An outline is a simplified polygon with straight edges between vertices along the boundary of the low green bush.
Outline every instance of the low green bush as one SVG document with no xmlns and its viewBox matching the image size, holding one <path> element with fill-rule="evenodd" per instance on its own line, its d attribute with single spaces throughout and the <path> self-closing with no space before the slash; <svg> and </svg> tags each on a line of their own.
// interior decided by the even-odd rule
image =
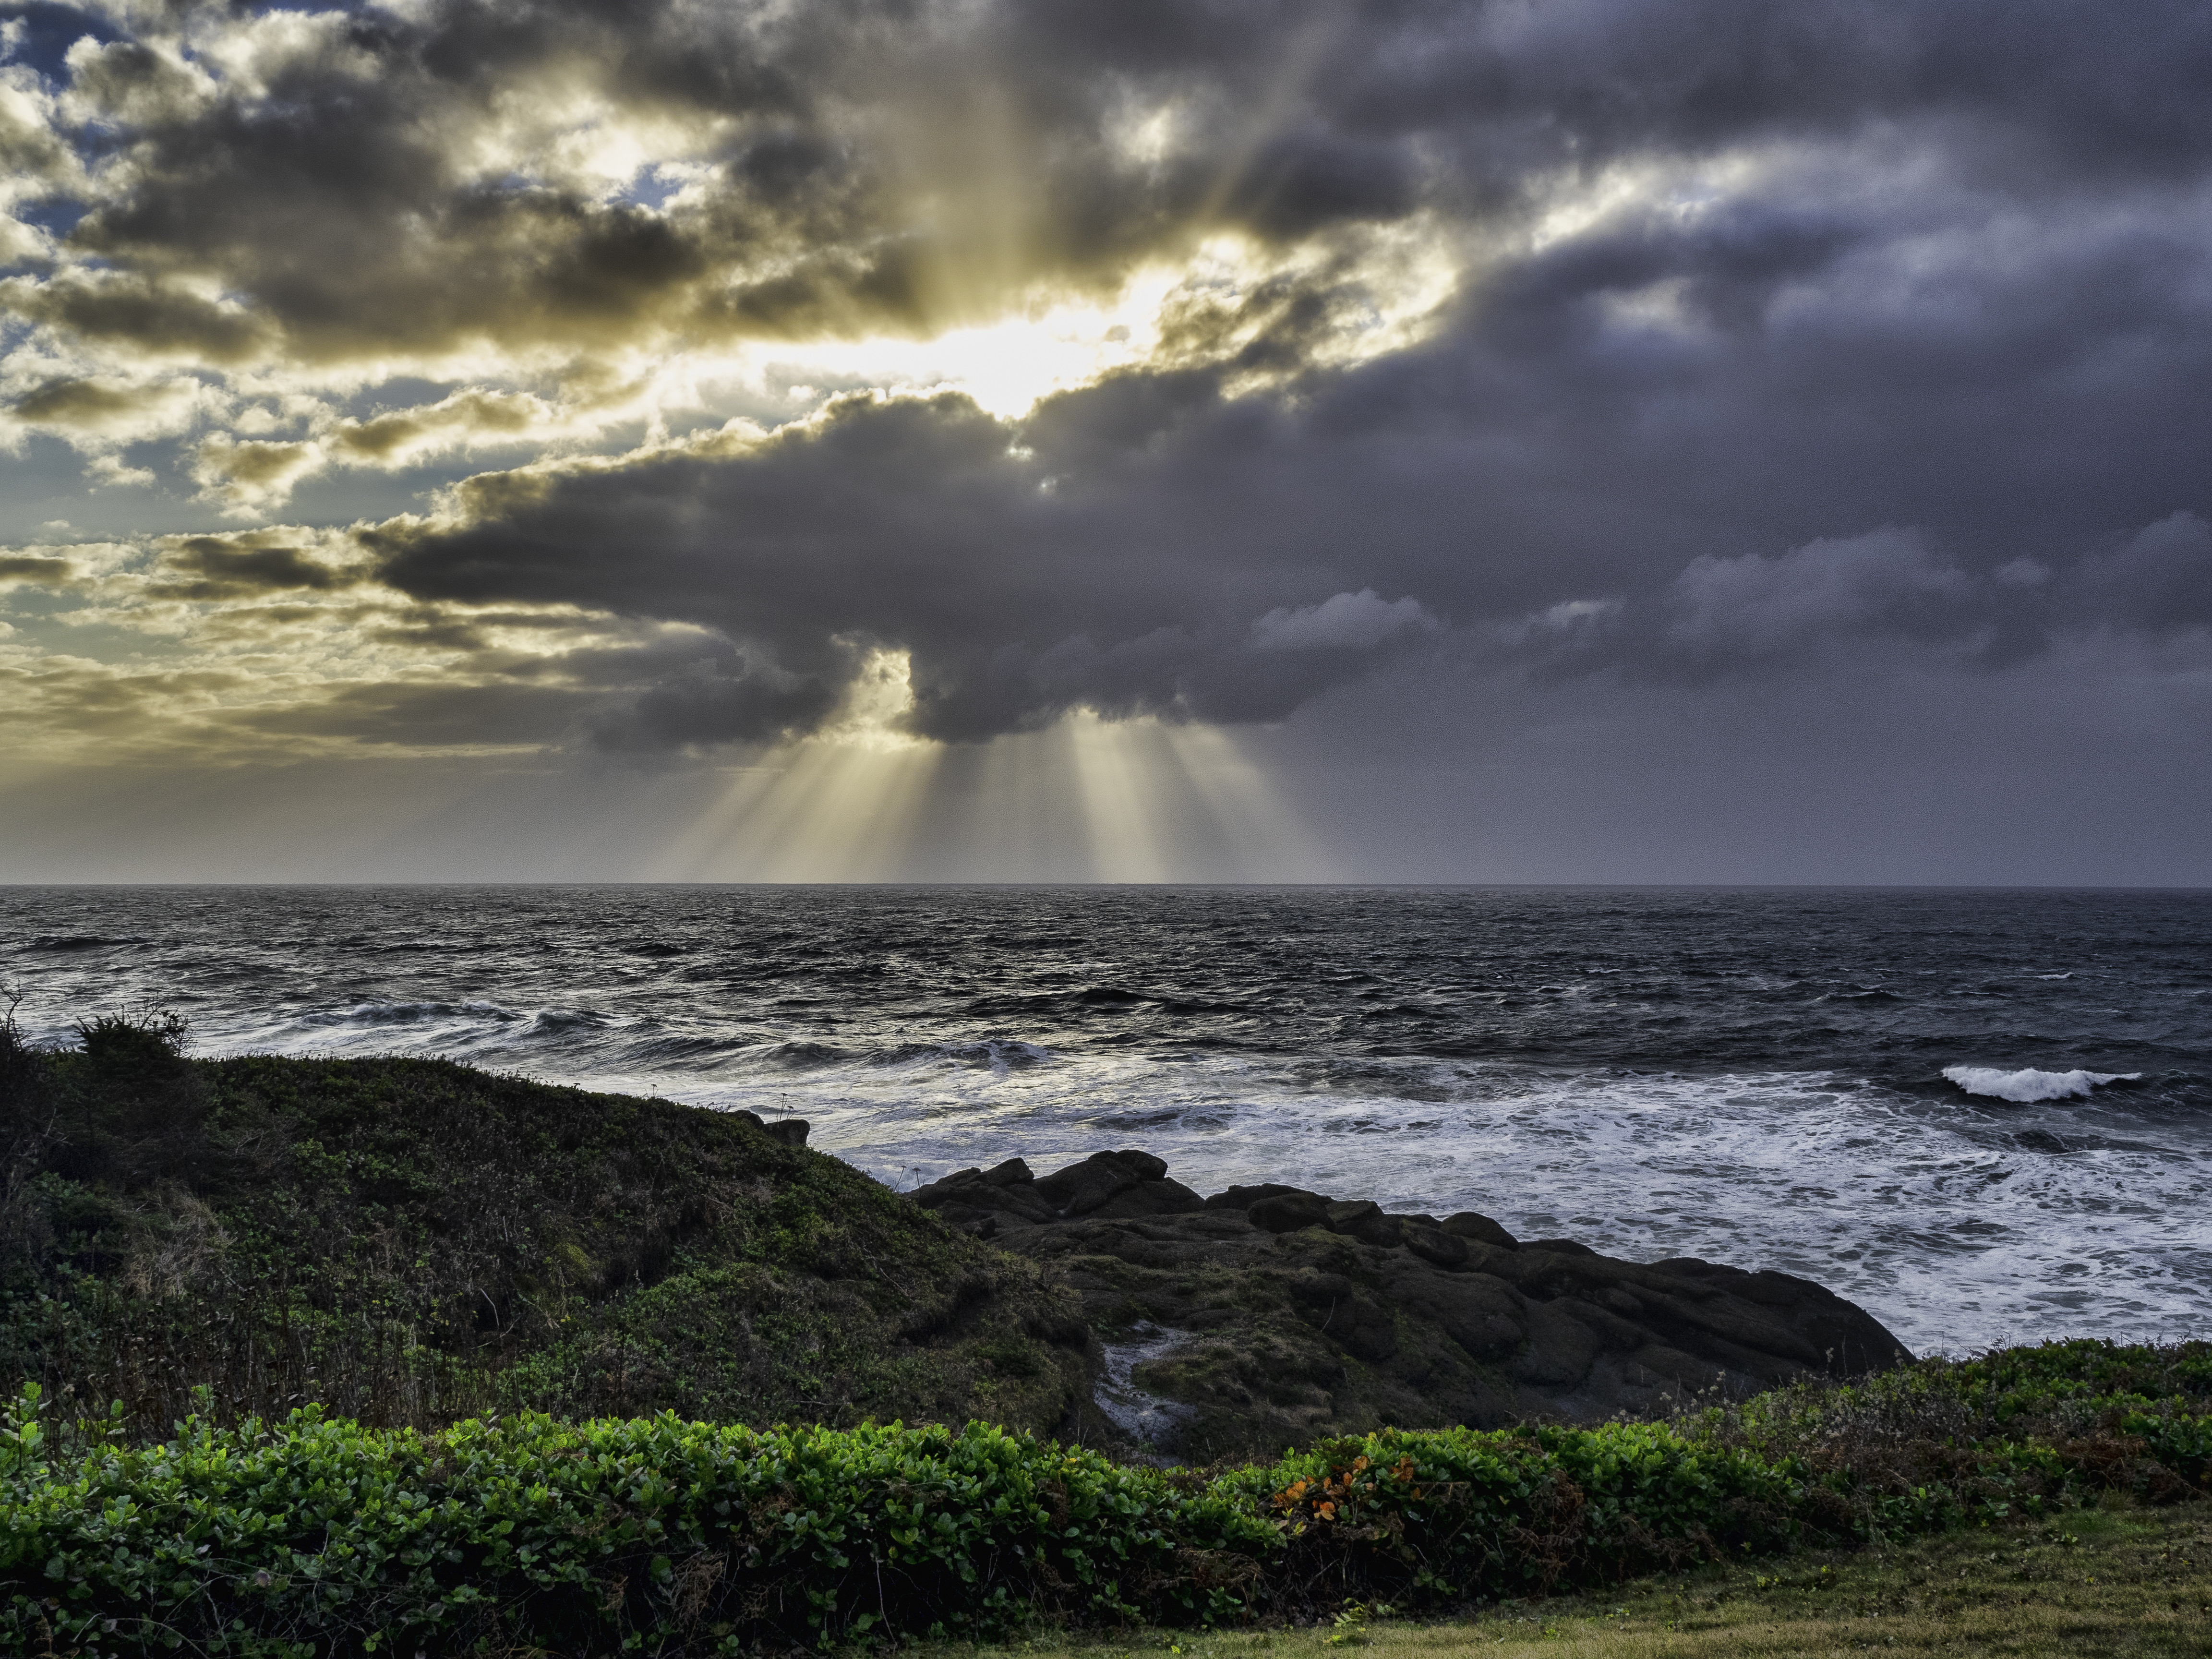
<svg viewBox="0 0 2212 1659">
<path fill-rule="evenodd" d="M 1273 1598 L 1285 1611 L 1310 1612 L 1348 1601 L 1443 1603 L 1547 1590 L 1560 1582 L 1618 1577 L 1728 1549 L 1761 1553 L 1790 1547 L 1802 1533 L 1806 1480 L 1796 1465 L 1693 1437 L 1664 1424 L 1611 1424 L 1592 1429 L 1540 1428 L 1519 1431 L 1390 1431 L 1320 1445 L 1266 1468 L 1238 1471 L 1220 1481 L 1258 1511 L 1278 1516 L 1284 1546 L 1271 1571 Z"/>
<path fill-rule="evenodd" d="M 158 1444 L 131 1444 L 123 1417 L 65 1423 L 28 1389 L 0 1426 L 0 1650 L 61 1654 L 188 1652 L 246 1656 L 500 1652 L 703 1654 L 937 1634 L 996 1637 L 1028 1621 L 1197 1623 L 1314 1614 L 1350 1602 L 1435 1607 L 1626 1577 L 1656 1566 L 1924 1531 L 2080 1504 L 2117 1486 L 2153 1501 L 2203 1490 L 2212 1474 L 2203 1344 L 2160 1351 L 2094 1343 L 1922 1364 L 1848 1388 L 1792 1389 L 1662 1424 L 1383 1432 L 1294 1451 L 1273 1464 L 1200 1473 L 1135 1468 L 992 1426 L 745 1429 L 657 1418 L 565 1423 L 538 1414 L 459 1422 L 444 1431 L 365 1427 L 306 1408 L 273 1424 L 189 1419 Z"/>
<path fill-rule="evenodd" d="M 368 1429 L 303 1409 L 278 1424 L 220 1429 L 195 1419 L 153 1447 L 93 1444 L 66 1461 L 52 1455 L 34 1392 L 25 1395 L 0 1437 L 0 1649 L 8 1651 L 197 1651 L 283 1655 L 550 1647 L 560 1651 L 729 1651 L 756 1644 L 830 1644 L 879 1631 L 992 1635 L 1042 1610 L 1073 1619 L 1215 1620 L 1237 1613 L 1274 1529 L 1224 1493 L 1175 1486 L 1165 1476 L 988 1426 L 749 1429 L 655 1419 L 563 1424 L 540 1415 L 457 1424 L 446 1434 Z"/>
</svg>

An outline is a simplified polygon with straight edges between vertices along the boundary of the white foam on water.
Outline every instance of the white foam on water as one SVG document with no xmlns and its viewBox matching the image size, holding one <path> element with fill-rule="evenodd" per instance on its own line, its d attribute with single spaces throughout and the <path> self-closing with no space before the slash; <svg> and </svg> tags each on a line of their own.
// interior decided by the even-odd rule
<svg viewBox="0 0 2212 1659">
<path fill-rule="evenodd" d="M 2142 1073 L 2108 1074 L 2078 1069 L 2060 1073 L 2027 1068 L 2011 1072 L 1960 1065 L 1944 1067 L 1942 1075 L 1970 1095 L 2030 1104 L 2072 1097 L 2087 1098 L 2094 1089 L 2116 1082 L 2141 1080 Z"/>
<path fill-rule="evenodd" d="M 1060 1054 L 1030 1047 L 1030 1064 L 998 1066 L 951 1045 L 887 1060 L 855 1057 L 803 1072 L 737 1064 L 674 1089 L 666 1076 L 574 1078 L 586 1085 L 810 1119 L 811 1141 L 898 1188 L 1018 1154 L 1042 1172 L 1104 1148 L 1140 1146 L 1167 1159 L 1172 1176 L 1202 1192 L 1268 1180 L 1440 1217 L 1466 1208 L 1494 1217 L 1522 1237 L 1569 1237 L 1631 1261 L 1687 1255 L 1811 1278 L 1869 1308 L 1915 1351 L 1954 1351 L 2064 1335 L 2179 1337 L 2212 1327 L 2212 1239 L 2198 1222 L 2212 1196 L 2212 1154 L 2163 1143 L 2154 1127 L 2086 1132 L 2081 1108 L 2051 1102 L 1993 1109 L 1917 1099 L 1831 1073 L 1710 1076 L 1574 1073 L 1417 1059 L 1340 1065 L 1224 1054 Z"/>
</svg>

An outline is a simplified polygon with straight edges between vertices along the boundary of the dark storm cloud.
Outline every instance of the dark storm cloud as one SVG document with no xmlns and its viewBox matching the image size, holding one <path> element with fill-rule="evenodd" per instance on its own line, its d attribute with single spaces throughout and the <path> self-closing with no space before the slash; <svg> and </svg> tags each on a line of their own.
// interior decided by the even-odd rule
<svg viewBox="0 0 2212 1659">
<path fill-rule="evenodd" d="M 118 181 L 64 240 L 105 266 L 15 281 L 0 297 L 21 317 L 173 351 L 366 357 L 491 340 L 519 348 L 928 328 L 990 317 L 1039 284 L 1107 286 L 1144 256 L 1181 256 L 1222 228 L 1305 257 L 1226 301 L 1177 301 L 1155 361 L 1000 422 L 960 397 L 852 401 L 765 440 L 724 435 L 614 462 L 555 461 L 469 481 L 445 514 L 363 532 L 384 579 L 426 605 L 574 605 L 701 631 L 592 719 L 603 743 L 675 745 L 766 737 L 827 720 L 872 651 L 910 653 L 918 731 L 964 738 L 1038 724 L 1066 709 L 1261 721 L 1407 653 L 1457 650 L 1552 672 L 1711 682 L 1832 666 L 1875 643 L 1968 670 L 2025 659 L 2063 637 L 2182 635 L 2212 608 L 2212 14 L 2200 3 L 1756 3 L 1745 0 L 1566 0 L 1544 4 L 1052 3 L 989 6 L 433 5 L 414 18 L 362 12 L 220 84 L 138 40 L 78 49 L 66 73 Z M 482 156 L 533 152 L 528 122 L 586 93 L 607 117 L 695 128 L 701 167 L 665 204 L 592 191 L 554 165 L 502 173 Z M 1418 347 L 1332 357 L 1357 323 L 1368 232 L 1445 249 L 1467 274 L 1443 324 Z M 306 465 L 297 445 L 222 441 L 208 452 L 237 476 Z M 370 421 L 332 440 L 376 454 L 418 435 Z M 228 552 L 192 580 L 283 586 Z"/>
<path fill-rule="evenodd" d="M 2121 215 L 2011 268 L 1962 267 L 1916 289 L 1873 218 L 1748 203 L 1682 226 L 1643 224 L 1509 270 L 1437 341 L 1352 370 L 1306 373 L 1284 398 L 1224 396 L 1232 368 L 1126 374 L 1001 423 L 958 398 L 842 404 L 817 425 L 619 465 L 484 476 L 460 492 L 457 525 L 393 526 L 375 538 L 387 580 L 430 599 L 565 600 L 708 626 L 728 641 L 602 735 L 690 743 L 769 735 L 827 710 L 866 647 L 911 651 L 920 731 L 964 738 L 1038 723 L 1070 707 L 1227 720 L 1269 720 L 1398 654 L 1448 647 L 1546 672 L 1696 682 L 1844 667 L 1879 641 L 1967 670 L 2001 667 L 2088 632 L 2171 633 L 2203 623 L 2212 553 L 2206 530 L 2212 340 L 2200 289 L 2170 280 L 2183 252 L 2163 227 Z M 1663 282 L 1663 323 L 1617 310 Z"/>
<path fill-rule="evenodd" d="M 1553 173 L 1652 155 L 1712 155 L 1747 143 L 1850 134 L 1881 122 L 1921 134 L 1980 179 L 2027 192 L 2195 173 L 2207 143 L 2212 28 L 2201 5 L 2142 3 L 2100 25 L 2068 3 L 1767 4 L 1742 0 L 1617 0 L 1546 6 L 1271 0 L 1200 5 L 813 6 L 779 8 L 451 3 L 416 14 L 338 13 L 255 57 L 256 72 L 213 79 L 160 38 L 84 40 L 60 65 L 87 154 L 119 158 L 66 242 L 113 265 L 6 295 L 18 313 L 85 332 L 227 359 L 275 345 L 316 356 L 443 347 L 475 337 L 522 343 L 620 340 L 642 329 L 795 334 L 827 328 L 921 327 L 988 308 L 1037 279 L 1091 281 L 1224 226 L 1279 240 L 1431 209 L 1477 223 L 1510 222 L 1540 203 Z M 583 95 L 601 117 L 691 125 L 708 167 L 695 191 L 666 210 L 600 198 L 538 163 L 526 129 Z M 177 279 L 213 274 L 251 314 L 223 312 Z M 1158 111 L 1172 118 L 1152 150 L 1130 145 L 1124 126 Z M 484 154 L 511 151 L 518 171 L 486 170 Z M 179 26 L 224 14 L 179 5 Z"/>
<path fill-rule="evenodd" d="M 2112 551 L 2084 562 L 2063 591 L 2063 600 L 2092 614 L 2147 630 L 2166 632 L 2191 628 L 2212 628 L 2212 525 L 2197 513 L 2183 511 L 2150 525 Z"/>
<path fill-rule="evenodd" d="M 583 699 L 569 688 L 511 684 L 455 684 L 392 682 L 340 687 L 315 701 L 283 708 L 226 712 L 214 718 L 227 730 L 280 739 L 347 743 L 400 749 L 494 747 L 534 748 L 574 722 Z"/>
<path fill-rule="evenodd" d="M 276 342 L 272 330 L 261 316 L 247 314 L 138 272 L 68 271 L 38 283 L 25 276 L 0 281 L 0 310 L 97 343 L 119 343 L 157 354 L 218 364 L 237 363 L 266 350 Z"/>
<path fill-rule="evenodd" d="M 723 641 L 646 697 L 607 738 L 674 743 L 756 738 L 811 725 L 828 713 L 871 647 L 912 652 L 917 729 L 942 737 L 973 737 L 1038 723 L 1072 707 L 1231 720 L 1268 719 L 1428 633 L 1419 605 L 1330 586 L 1332 568 L 1357 562 L 1352 550 L 1285 547 L 1268 522 L 1240 527 L 1201 500 L 1206 489 L 1171 441 L 1179 425 L 1206 414 L 1231 425 L 1267 414 L 1223 404 L 1202 376 L 1116 383 L 1050 407 L 1021 435 L 961 398 L 844 402 L 817 423 L 757 443 L 720 440 L 691 454 L 575 473 L 487 475 L 463 487 L 471 527 L 448 532 L 398 523 L 368 536 L 386 580 L 426 601 L 561 600 L 647 617 L 676 617 L 715 629 Z"/>
</svg>

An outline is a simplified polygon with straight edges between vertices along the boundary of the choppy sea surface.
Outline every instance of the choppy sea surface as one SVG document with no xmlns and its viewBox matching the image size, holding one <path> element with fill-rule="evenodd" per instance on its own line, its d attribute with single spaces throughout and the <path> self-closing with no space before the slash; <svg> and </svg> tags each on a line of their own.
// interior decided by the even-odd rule
<svg viewBox="0 0 2212 1659">
<path fill-rule="evenodd" d="M 187 1016 L 198 1054 L 441 1054 L 547 1080 L 811 1119 L 813 1141 L 898 1188 L 1018 1153 L 1042 1169 L 1109 1146 L 1145 1146 L 1200 1191 L 1266 1179 L 1439 1214 L 1476 1208 L 1525 1237 L 1569 1236 L 1632 1260 L 1686 1255 L 1810 1276 L 1866 1305 L 1917 1350 L 1956 1352 L 2060 1334 L 2212 1336 L 2212 892 L 1799 890 L 613 887 L 0 888 L 0 977 L 25 993 L 17 1018 L 33 1036 L 61 1042 L 82 1014 L 159 1002 Z"/>
</svg>

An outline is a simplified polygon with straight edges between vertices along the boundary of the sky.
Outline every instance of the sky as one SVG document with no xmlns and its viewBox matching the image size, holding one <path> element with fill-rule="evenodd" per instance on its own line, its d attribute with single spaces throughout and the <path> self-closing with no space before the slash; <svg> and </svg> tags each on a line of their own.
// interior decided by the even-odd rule
<svg viewBox="0 0 2212 1659">
<path fill-rule="evenodd" d="M 0 7 L 0 880 L 1279 880 L 2207 884 L 2212 862 L 2212 11 L 2197 0 L 400 0 L 317 9 L 159 0 Z"/>
</svg>

